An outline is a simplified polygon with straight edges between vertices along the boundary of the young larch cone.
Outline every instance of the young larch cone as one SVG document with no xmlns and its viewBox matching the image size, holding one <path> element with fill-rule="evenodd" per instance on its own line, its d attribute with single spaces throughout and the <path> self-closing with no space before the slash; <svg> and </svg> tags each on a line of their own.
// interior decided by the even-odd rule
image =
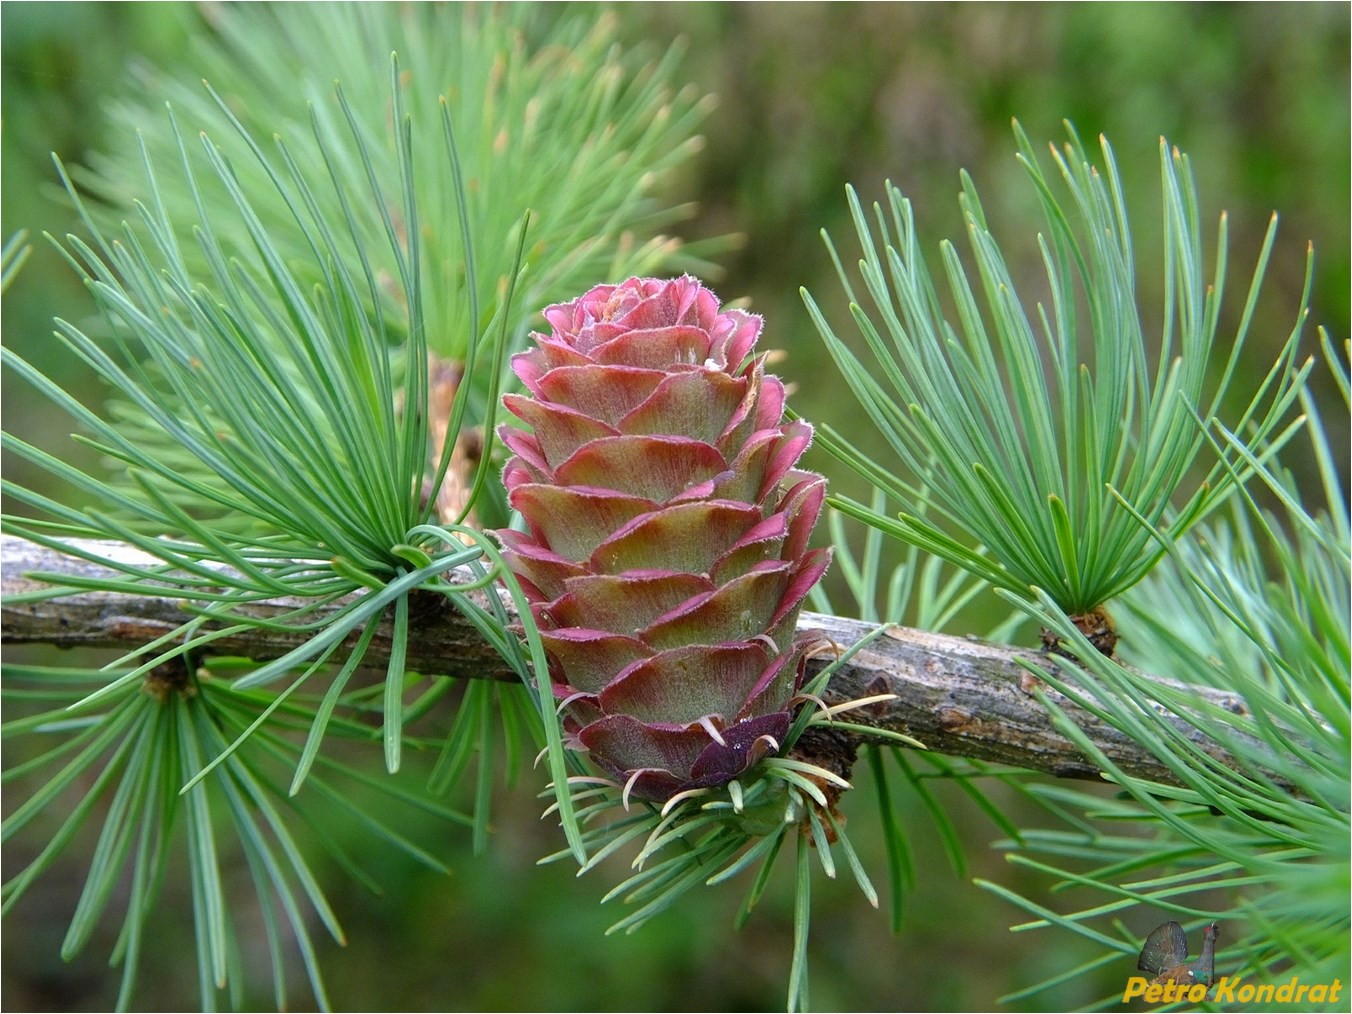
<svg viewBox="0 0 1352 1014">
<path fill-rule="evenodd" d="M 624 784 L 627 793 L 661 802 L 686 789 L 724 785 L 782 746 L 790 727 L 790 702 L 801 686 L 808 638 L 794 632 L 801 603 L 828 566 L 831 551 L 807 549 L 826 491 L 823 477 L 793 468 L 811 440 L 812 428 L 803 421 L 783 422 L 784 385 L 751 356 L 763 319 L 738 310 L 721 311 L 717 298 L 692 277 L 669 280 L 632 278 L 619 285 L 599 285 L 577 300 L 546 309 L 550 335 L 533 334 L 538 347 L 513 357 L 513 367 L 531 396 L 506 395 L 504 405 L 534 431 L 505 426 L 499 432 L 512 453 L 503 480 L 529 531 L 500 531 L 506 559 L 530 601 L 550 663 L 554 696 L 562 702 L 567 740 Z"/>
</svg>

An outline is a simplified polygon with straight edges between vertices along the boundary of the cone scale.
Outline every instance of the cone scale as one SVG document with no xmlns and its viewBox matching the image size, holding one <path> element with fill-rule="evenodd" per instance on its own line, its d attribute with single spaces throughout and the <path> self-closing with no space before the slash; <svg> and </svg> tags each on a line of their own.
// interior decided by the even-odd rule
<svg viewBox="0 0 1352 1014">
<path fill-rule="evenodd" d="M 549 675 L 571 749 L 584 751 L 632 795 L 661 802 L 683 790 L 724 785 L 782 747 L 791 724 L 790 702 L 800 688 L 810 636 L 795 633 L 801 604 L 829 565 L 830 551 L 807 547 L 825 496 L 825 479 L 795 467 L 813 435 L 805 421 L 783 422 L 784 385 L 751 353 L 763 327 L 760 316 L 721 308 L 715 295 L 688 276 L 671 280 L 632 278 L 619 285 L 603 285 L 544 312 L 551 333 L 532 335 L 537 347 L 513 357 L 513 367 L 529 395 L 506 395 L 503 403 L 528 429 L 504 425 L 499 433 L 512 454 L 503 473 L 510 503 L 524 518 L 527 531 L 499 531 L 505 558 L 525 592 L 550 662 Z"/>
</svg>

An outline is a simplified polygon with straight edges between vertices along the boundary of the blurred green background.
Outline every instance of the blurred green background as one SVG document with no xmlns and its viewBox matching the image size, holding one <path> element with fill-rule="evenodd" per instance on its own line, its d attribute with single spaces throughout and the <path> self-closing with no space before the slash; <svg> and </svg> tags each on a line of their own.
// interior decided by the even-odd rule
<svg viewBox="0 0 1352 1014">
<path fill-rule="evenodd" d="M 942 236 L 958 237 L 957 170 L 970 171 L 1007 252 L 1032 248 L 1034 201 L 1013 158 L 1010 118 L 1017 116 L 1033 139 L 1059 140 L 1065 117 L 1088 139 L 1102 132 L 1112 140 L 1133 209 L 1143 308 L 1158 307 L 1158 160 L 1161 134 L 1193 156 L 1206 222 L 1230 213 L 1233 314 L 1272 210 L 1281 211 L 1282 227 L 1255 328 L 1253 369 L 1260 370 L 1293 324 L 1309 241 L 1318 255 L 1311 316 L 1340 342 L 1349 334 L 1349 28 L 1346 4 L 671 4 L 618 6 L 622 37 L 635 44 L 686 38 L 683 78 L 718 96 L 702 153 L 671 186 L 673 199 L 699 202 L 684 237 L 742 236 L 711 285 L 726 300 L 745 297 L 768 319 L 764 345 L 789 352 L 777 371 L 798 385 L 792 403 L 804 416 L 851 428 L 854 416 L 797 295 L 804 284 L 837 322 L 845 309 L 818 231 L 824 227 L 852 255 L 844 185 L 876 200 L 887 177 L 912 198 L 931 250 Z M 350 943 L 322 954 L 331 996 L 342 1010 L 756 1010 L 781 1006 L 792 937 L 790 898 L 780 883 L 741 934 L 729 925 L 744 885 L 699 892 L 631 937 L 602 936 L 619 914 L 596 902 L 625 872 L 619 864 L 577 881 L 566 864 L 540 869 L 534 861 L 559 846 L 530 781 L 500 798 L 490 856 L 475 860 L 460 828 L 411 826 L 415 840 L 439 842 L 455 873 L 438 878 L 396 856 L 366 855 L 386 891 L 377 898 L 335 876 L 326 881 Z M 941 792 L 968 840 L 970 868 L 955 877 L 917 800 L 903 799 L 904 816 L 914 822 L 918 882 L 899 938 L 848 884 L 819 884 L 811 950 L 814 1006 L 823 1010 L 991 1010 L 1002 994 L 1095 956 L 1064 937 L 1007 932 L 1018 912 L 968 883 L 976 875 L 1031 893 L 1039 886 L 986 846 L 1000 834 L 964 796 Z M 3 6 L 3 233 L 68 230 L 72 216 L 57 195 L 49 152 L 75 163 L 106 142 L 100 104 L 126 86 L 130 58 L 172 65 L 185 40 L 181 5 L 8 3 Z M 112 1003 L 117 978 L 104 967 L 115 929 L 68 965 L 56 954 L 79 889 L 78 864 L 45 880 L 6 920 L 0 1006 L 16 1010 L 95 1010 Z M 53 314 L 78 320 L 90 307 L 74 275 L 42 241 L 3 304 L 4 340 L 75 390 L 87 390 L 87 380 L 49 335 Z M 187 885 L 169 883 L 137 1003 L 142 1009 L 187 1010 L 196 1004 Z M 4 427 L 48 447 L 70 430 L 65 418 L 20 391 L 5 392 Z M 1126 967 L 1092 981 L 1076 980 L 1013 1009 L 1077 1007 L 1120 987 Z M 864 778 L 845 806 L 866 864 L 880 884 L 885 874 Z M 1345 462 L 1348 420 L 1337 410 L 1325 413 Z M 324 833 L 369 849 L 350 829 L 331 825 Z M 4 854 L 9 870 L 27 860 L 19 845 Z M 295 1005 L 311 1003 L 296 974 Z"/>
</svg>

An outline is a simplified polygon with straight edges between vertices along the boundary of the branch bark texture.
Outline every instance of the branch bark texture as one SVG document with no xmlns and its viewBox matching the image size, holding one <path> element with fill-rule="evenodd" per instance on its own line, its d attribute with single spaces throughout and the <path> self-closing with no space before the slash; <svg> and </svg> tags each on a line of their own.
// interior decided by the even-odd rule
<svg viewBox="0 0 1352 1014">
<path fill-rule="evenodd" d="M 1036 770 L 1063 777 L 1098 779 L 1100 769 L 1057 729 L 1032 687 L 1056 701 L 1106 756 L 1130 775 L 1168 783 L 1176 781 L 1169 769 L 1137 743 L 1046 685 L 1036 684 L 1016 659 L 1023 657 L 1046 667 L 1055 663 L 1036 649 L 1020 649 L 891 625 L 834 673 L 823 696 L 829 704 L 890 693 L 894 699 L 849 712 L 849 722 L 909 735 L 938 753 Z M 79 591 L 52 598 L 30 597 L 52 587 L 32 575 L 43 574 L 89 582 L 120 576 L 106 567 L 8 535 L 0 536 L 2 595 L 0 629 L 5 644 L 27 643 L 129 649 L 170 633 L 192 616 L 178 600 L 164 595 Z M 418 605 L 406 665 L 415 671 L 464 678 L 516 679 L 513 673 L 444 597 L 430 594 Z M 303 642 L 306 636 L 267 628 L 252 628 L 213 642 L 212 651 L 262 660 L 277 658 Z M 843 650 L 874 631 L 875 625 L 841 617 L 804 612 L 799 629 L 818 631 Z M 115 556 L 120 562 L 151 567 L 160 561 L 123 544 L 87 542 L 91 555 Z M 367 663 L 382 667 L 388 658 L 391 631 L 387 621 L 368 650 Z M 1192 686 L 1191 693 L 1239 714 L 1244 702 L 1222 691 Z M 1179 730 L 1220 759 L 1225 754 L 1178 715 L 1168 715 Z M 247 607 L 261 615 L 278 615 L 300 603 L 278 598 Z M 826 650 L 808 663 L 814 673 L 830 663 L 834 653 Z M 469 572 L 448 574 L 450 580 L 471 581 Z M 495 590 L 471 591 L 483 601 Z"/>
</svg>

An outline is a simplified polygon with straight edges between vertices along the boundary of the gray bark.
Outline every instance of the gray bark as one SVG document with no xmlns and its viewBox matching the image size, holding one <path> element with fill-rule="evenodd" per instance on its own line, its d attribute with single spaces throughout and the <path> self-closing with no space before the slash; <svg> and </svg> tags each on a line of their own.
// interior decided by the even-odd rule
<svg viewBox="0 0 1352 1014">
<path fill-rule="evenodd" d="M 1021 657 L 1047 668 L 1056 662 L 1038 649 L 1020 649 L 891 625 L 834 673 L 823 697 L 830 704 L 888 693 L 893 699 L 846 713 L 846 721 L 911 736 L 938 753 L 1041 771 L 1061 777 L 1099 778 L 1099 769 L 1056 728 L 1038 693 L 1058 703 L 1108 758 L 1130 775 L 1168 783 L 1176 782 L 1169 769 L 1137 743 L 1032 677 L 1016 660 Z M 52 598 L 18 601 L 14 598 L 50 587 L 30 575 L 40 573 L 93 582 L 119 576 L 105 567 L 9 535 L 1 536 L 3 596 L 0 627 L 5 644 L 29 643 L 129 649 L 169 633 L 192 617 L 176 598 L 164 595 L 82 590 Z M 517 677 L 443 596 L 429 594 L 414 605 L 415 620 L 408 648 L 408 668 L 421 672 L 465 678 L 513 679 Z M 211 651 L 263 660 L 277 658 L 304 641 L 306 635 L 254 627 L 212 643 Z M 842 650 L 875 630 L 875 625 L 841 617 L 804 612 L 799 629 L 818 631 Z M 159 563 L 153 557 L 117 543 L 84 543 L 90 550 L 139 567 Z M 1222 691 L 1191 686 L 1190 692 L 1239 714 L 1244 702 Z M 383 668 L 391 640 L 388 620 L 369 649 L 368 664 Z M 1185 734 L 1222 760 L 1223 751 L 1161 705 L 1160 709 Z M 259 615 L 276 615 L 299 603 L 276 599 L 246 607 Z M 827 649 L 808 662 L 813 673 L 832 662 L 834 651 Z M 449 580 L 468 582 L 469 573 L 452 573 Z M 483 604 L 491 591 L 470 592 Z"/>
</svg>

